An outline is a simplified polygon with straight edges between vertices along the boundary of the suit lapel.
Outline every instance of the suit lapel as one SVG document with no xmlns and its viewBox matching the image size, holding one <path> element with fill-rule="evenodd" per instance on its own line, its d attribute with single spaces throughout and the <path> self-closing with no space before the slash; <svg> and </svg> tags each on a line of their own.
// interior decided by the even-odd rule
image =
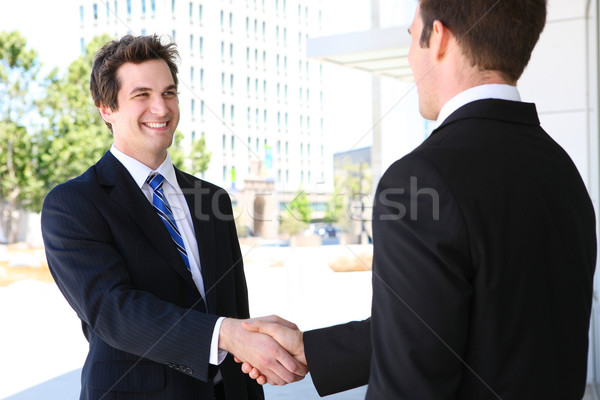
<svg viewBox="0 0 600 400">
<path fill-rule="evenodd" d="M 112 187 L 109 196 L 115 203 L 128 213 L 148 239 L 152 246 L 160 250 L 161 257 L 165 260 L 165 264 L 173 268 L 190 284 L 195 288 L 193 280 L 175 246 L 168 245 L 172 240 L 168 232 L 152 206 L 137 185 L 127 170 L 109 151 L 96 165 L 99 183 L 104 186 Z"/>
<path fill-rule="evenodd" d="M 209 189 L 202 187 L 201 181 L 197 179 L 193 179 L 188 175 L 184 174 L 176 168 L 176 176 L 189 208 L 191 215 L 200 258 L 200 265 L 206 296 L 205 300 L 207 304 L 208 313 L 216 313 L 216 288 L 215 281 L 216 261 L 215 252 L 216 244 L 214 222 L 214 214 L 211 210 L 211 199 Z"/>
</svg>

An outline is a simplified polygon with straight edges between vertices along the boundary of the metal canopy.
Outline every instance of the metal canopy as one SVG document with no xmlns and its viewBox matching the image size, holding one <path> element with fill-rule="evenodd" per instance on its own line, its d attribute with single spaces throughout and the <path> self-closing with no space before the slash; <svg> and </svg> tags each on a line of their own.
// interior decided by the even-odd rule
<svg viewBox="0 0 600 400">
<path fill-rule="evenodd" d="M 409 27 L 396 27 L 377 29 L 367 31 L 348 33 L 325 37 L 312 38 L 308 40 L 307 51 L 308 57 L 369 72 L 378 75 L 409 81 L 414 81 L 408 62 L 408 55 L 410 44 L 410 37 L 407 31 Z"/>
</svg>

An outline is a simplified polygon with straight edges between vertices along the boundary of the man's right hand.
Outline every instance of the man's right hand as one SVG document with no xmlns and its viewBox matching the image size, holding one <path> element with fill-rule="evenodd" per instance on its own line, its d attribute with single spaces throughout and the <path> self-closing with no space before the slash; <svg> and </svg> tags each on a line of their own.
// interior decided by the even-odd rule
<svg viewBox="0 0 600 400">
<path fill-rule="evenodd" d="M 304 352 L 303 333 L 298 329 L 296 325 L 288 321 L 277 316 L 271 316 L 242 321 L 242 325 L 246 330 L 271 336 L 297 360 L 305 367 L 307 364 Z M 242 371 L 248 374 L 252 379 L 256 379 L 259 384 L 271 383 L 271 381 L 256 364 L 241 359 L 236 356 L 236 361 L 240 362 L 244 361 L 242 367 Z"/>
<path fill-rule="evenodd" d="M 244 362 L 255 368 L 257 372 L 250 374 L 258 377 L 257 382 L 262 384 L 267 383 L 274 385 L 282 385 L 303 379 L 308 372 L 303 354 L 303 344 L 300 350 L 296 346 L 291 354 L 267 332 L 272 332 L 276 336 L 279 325 L 292 332 L 300 332 L 294 324 L 275 316 L 271 316 L 253 320 L 242 320 L 227 318 L 222 323 L 219 335 L 219 348 L 233 354 L 237 361 Z M 292 336 L 282 336 L 282 340 L 287 340 L 292 342 Z M 301 350 L 302 355 L 298 358 L 297 354 Z M 277 325 L 277 327 L 271 327 L 270 324 Z"/>
</svg>

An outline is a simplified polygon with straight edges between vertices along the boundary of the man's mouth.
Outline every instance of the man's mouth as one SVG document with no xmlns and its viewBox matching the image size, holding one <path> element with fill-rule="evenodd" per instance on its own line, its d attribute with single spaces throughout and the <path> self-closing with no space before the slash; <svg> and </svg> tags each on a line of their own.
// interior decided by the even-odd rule
<svg viewBox="0 0 600 400">
<path fill-rule="evenodd" d="M 149 122 L 147 122 L 143 124 L 149 127 L 157 129 L 159 128 L 163 128 L 167 126 L 168 122 L 155 123 Z"/>
</svg>

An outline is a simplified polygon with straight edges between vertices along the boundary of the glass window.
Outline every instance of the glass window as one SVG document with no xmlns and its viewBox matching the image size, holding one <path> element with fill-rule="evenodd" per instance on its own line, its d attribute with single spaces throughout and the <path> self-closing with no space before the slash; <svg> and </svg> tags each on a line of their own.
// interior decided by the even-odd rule
<svg viewBox="0 0 600 400">
<path fill-rule="evenodd" d="M 221 74 L 221 83 L 222 91 L 226 90 L 225 89 L 225 74 L 223 71 Z"/>
<path fill-rule="evenodd" d="M 175 0 L 171 0 L 171 6 L 172 14 L 175 14 Z"/>
<path fill-rule="evenodd" d="M 245 28 L 246 26 L 246 34 L 250 33 L 249 32 L 249 19 L 247 16 L 245 22 L 246 20 Z"/>
<path fill-rule="evenodd" d="M 142 29 L 141 31 L 141 35 L 144 36 L 148 33 L 147 32 L 146 29 Z"/>
<path fill-rule="evenodd" d="M 204 68 L 200 69 L 200 85 L 202 85 L 203 87 L 204 79 L 204 69 L 202 69 Z"/>
<path fill-rule="evenodd" d="M 234 89 L 234 75 L 232 74 L 230 74 L 230 89 L 232 93 Z"/>
<path fill-rule="evenodd" d="M 172 41 L 175 42 L 176 42 L 176 31 L 174 30 L 172 30 Z"/>
<path fill-rule="evenodd" d="M 118 1 L 116 0 L 114 2 L 114 10 L 115 20 L 117 19 L 118 13 Z"/>
<path fill-rule="evenodd" d="M 142 15 L 145 15 L 146 13 L 146 0 L 141 0 L 141 3 Z"/>
<path fill-rule="evenodd" d="M 266 126 L 267 120 L 267 110 L 264 110 L 263 113 L 263 121 Z"/>
<path fill-rule="evenodd" d="M 233 24 L 233 14 L 231 13 L 229 13 L 229 26 L 230 30 L 232 30 Z"/>
<path fill-rule="evenodd" d="M 223 41 L 221 41 L 221 58 L 224 59 L 224 53 L 225 45 Z"/>
<path fill-rule="evenodd" d="M 194 39 L 193 34 L 190 34 L 190 52 L 193 52 L 193 45 Z"/>
<path fill-rule="evenodd" d="M 229 46 L 229 52 L 230 58 L 233 58 L 233 47 L 234 49 L 232 42 Z"/>
<path fill-rule="evenodd" d="M 203 6 L 201 3 L 198 8 L 199 16 L 199 23 L 202 24 L 203 12 Z"/>
<path fill-rule="evenodd" d="M 250 79 L 251 78 L 247 77 L 247 93 L 250 94 Z"/>
<path fill-rule="evenodd" d="M 234 110 L 235 112 L 235 107 L 236 106 L 232 105 L 230 107 L 230 121 L 233 123 L 235 117 L 234 117 L 235 115 Z"/>
<path fill-rule="evenodd" d="M 200 106 L 200 113 L 201 117 L 204 117 L 204 101 L 201 101 Z"/>
<path fill-rule="evenodd" d="M 80 22 L 83 23 L 84 23 L 84 7 L 82 6 L 80 6 Z"/>
<path fill-rule="evenodd" d="M 191 99 L 191 115 L 193 116 L 195 113 L 195 99 Z"/>
<path fill-rule="evenodd" d="M 220 12 L 220 24 L 222 30 L 224 26 L 224 12 L 222 9 Z"/>
<path fill-rule="evenodd" d="M 156 0 L 151 0 L 151 12 L 154 13 L 155 13 L 156 9 Z"/>
<path fill-rule="evenodd" d="M 130 16 L 132 15 L 132 11 L 131 0 L 127 0 L 127 4 L 126 2 L 127 8 L 127 15 Z"/>
<path fill-rule="evenodd" d="M 190 81 L 193 85 L 194 79 L 194 67 L 192 67 L 194 66 L 190 67 Z"/>
<path fill-rule="evenodd" d="M 251 120 L 251 109 L 249 106 L 247 109 L 247 121 L 250 126 Z"/>
<path fill-rule="evenodd" d="M 85 54 L 85 43 L 84 38 L 80 38 L 80 50 L 82 55 Z"/>
<path fill-rule="evenodd" d="M 95 3 L 93 5 L 93 14 L 94 20 L 97 20 L 98 18 L 98 5 L 99 4 Z"/>
<path fill-rule="evenodd" d="M 225 150 L 226 150 L 226 135 L 223 134 L 222 137 L 222 149 Z"/>
<path fill-rule="evenodd" d="M 235 136 L 232 135 L 231 138 L 231 147 L 232 153 L 235 149 Z"/>
<path fill-rule="evenodd" d="M 222 120 L 226 119 L 225 118 L 226 111 L 226 107 L 225 104 L 222 104 Z"/>
<path fill-rule="evenodd" d="M 192 19 L 193 17 L 193 2 L 190 1 L 189 4 L 189 18 Z"/>
<path fill-rule="evenodd" d="M 203 53 L 203 38 L 201 35 L 198 40 L 199 42 L 199 54 L 202 55 Z"/>
<path fill-rule="evenodd" d="M 223 166 L 222 174 L 223 174 L 222 180 L 225 181 L 227 180 L 226 166 Z"/>
</svg>

